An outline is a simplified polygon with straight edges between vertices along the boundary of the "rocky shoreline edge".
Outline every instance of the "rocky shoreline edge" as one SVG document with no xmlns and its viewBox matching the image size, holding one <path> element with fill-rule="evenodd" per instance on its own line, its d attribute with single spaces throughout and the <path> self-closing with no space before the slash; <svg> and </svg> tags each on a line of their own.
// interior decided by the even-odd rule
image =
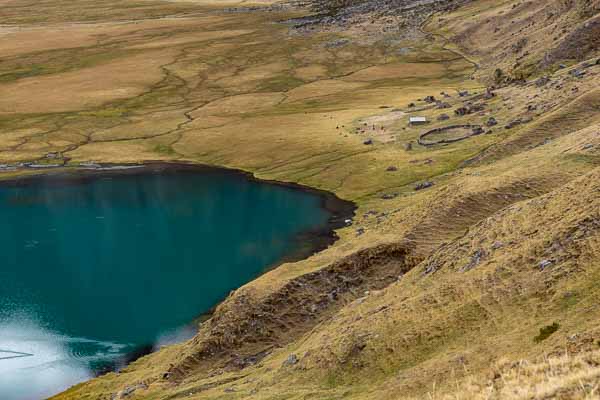
<svg viewBox="0 0 600 400">
<path fill-rule="evenodd" d="M 264 184 L 274 185 L 304 192 L 317 196 L 320 200 L 320 207 L 330 215 L 327 224 L 315 230 L 301 232 L 293 239 L 287 252 L 281 259 L 270 265 L 266 265 L 260 275 L 256 276 L 252 280 L 284 264 L 302 260 L 329 247 L 339 239 L 336 230 L 347 226 L 355 216 L 356 204 L 339 198 L 330 192 L 295 183 L 261 179 L 247 171 L 193 163 L 146 162 L 142 163 L 82 163 L 77 166 L 62 166 L 41 168 L 34 174 L 4 177 L 0 173 L 0 188 L 5 187 L 28 186 L 43 183 L 55 186 L 82 184 L 101 178 L 149 174 L 210 174 L 210 173 L 235 175 L 242 179 Z M 92 371 L 96 377 L 119 370 L 140 358 L 158 350 L 154 342 L 136 348 L 110 363 L 99 366 Z M 227 295 L 208 310 L 201 312 L 185 326 L 180 329 L 187 329 L 191 326 L 196 326 L 193 332 L 197 331 L 197 326 L 211 316 L 218 305 L 225 300 Z"/>
</svg>

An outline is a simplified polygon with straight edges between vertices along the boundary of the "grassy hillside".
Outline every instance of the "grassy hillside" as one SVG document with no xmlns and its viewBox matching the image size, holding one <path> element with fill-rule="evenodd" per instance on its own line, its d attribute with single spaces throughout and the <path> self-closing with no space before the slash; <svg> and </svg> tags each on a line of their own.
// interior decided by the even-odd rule
<svg viewBox="0 0 600 400">
<path fill-rule="evenodd" d="M 413 7 L 413 1 L 337 2 L 324 19 L 309 19 L 309 9 L 266 4 L 255 8 L 230 2 L 92 2 L 76 9 L 54 0 L 23 8 L 17 0 L 5 0 L 9 25 L 1 27 L 0 49 L 8 56 L 0 62 L 0 163 L 16 168 L 0 177 L 36 172 L 19 163 L 60 161 L 58 168 L 76 168 L 79 163 L 166 161 L 205 163 L 248 170 L 261 178 L 296 182 L 331 191 L 359 205 L 353 225 L 338 232 L 341 239 L 328 249 L 303 261 L 282 265 L 230 294 L 188 342 L 165 347 L 120 371 L 83 383 L 56 397 L 60 399 L 216 399 L 583 398 L 596 396 L 598 380 L 600 229 L 600 68 L 596 25 L 598 1 L 442 1 Z M 467 125 L 465 140 L 428 146 L 417 144 L 424 132 L 451 125 Z M 427 126 L 409 126 L 408 116 L 426 116 Z M 427 137 L 437 140 L 461 136 L 442 131 Z"/>
</svg>

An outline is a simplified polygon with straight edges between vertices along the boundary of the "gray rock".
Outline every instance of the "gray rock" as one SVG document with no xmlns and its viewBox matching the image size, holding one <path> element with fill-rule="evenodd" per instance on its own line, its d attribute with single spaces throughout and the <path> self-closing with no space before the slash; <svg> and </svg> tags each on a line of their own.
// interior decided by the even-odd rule
<svg viewBox="0 0 600 400">
<path fill-rule="evenodd" d="M 337 48 L 342 47 L 350 43 L 350 40 L 348 39 L 342 38 L 326 43 L 325 46 L 327 48 Z"/>
<path fill-rule="evenodd" d="M 570 71 L 570 75 L 577 78 L 582 78 L 586 73 L 586 71 L 584 71 L 577 69 L 573 69 L 575 70 Z"/>
<path fill-rule="evenodd" d="M 388 194 L 383 194 L 380 199 L 389 200 L 396 198 L 398 195 L 398 193 L 386 193 Z"/>
<path fill-rule="evenodd" d="M 472 134 L 475 135 L 479 135 L 483 133 L 484 133 L 484 129 L 481 127 L 475 127 L 473 128 L 472 129 Z"/>
<path fill-rule="evenodd" d="M 129 386 L 113 395 L 112 398 L 115 399 L 124 399 L 128 397 L 133 394 L 136 390 L 141 389 L 146 389 L 149 387 L 145 384 L 141 383 L 133 386 Z"/>
<path fill-rule="evenodd" d="M 387 167 L 386 171 L 389 172 L 394 172 L 398 170 L 398 168 L 394 166 L 391 166 Z"/>
<path fill-rule="evenodd" d="M 491 88 L 487 88 L 486 91 L 486 92 L 483 97 L 484 99 L 489 100 L 496 96 L 496 95 Z"/>
<path fill-rule="evenodd" d="M 283 364 L 285 366 L 292 366 L 298 363 L 299 361 L 299 359 L 296 354 L 290 354 Z"/>
<path fill-rule="evenodd" d="M 414 190 L 418 191 L 432 187 L 434 184 L 433 182 L 427 181 L 426 182 L 420 183 L 415 186 Z"/>
<path fill-rule="evenodd" d="M 521 119 L 517 119 L 508 123 L 505 127 L 505 129 L 511 129 L 516 126 L 521 124 L 522 122 L 522 120 Z"/>
<path fill-rule="evenodd" d="M 485 251 L 481 249 L 477 249 L 473 254 L 469 263 L 463 267 L 461 268 L 461 272 L 465 272 L 470 270 L 476 267 L 486 255 Z"/>
<path fill-rule="evenodd" d="M 553 261 L 549 260 L 543 260 L 539 263 L 539 267 L 542 271 L 546 268 L 552 265 L 553 263 Z"/>
<path fill-rule="evenodd" d="M 546 84 L 550 82 L 550 78 L 547 76 L 543 76 L 536 80 L 535 83 L 537 87 L 542 87 L 546 85 Z"/>
<path fill-rule="evenodd" d="M 460 107 L 455 110 L 454 109 L 454 113 L 458 116 L 463 116 L 468 114 L 468 109 L 465 107 Z"/>
<path fill-rule="evenodd" d="M 363 144 L 366 145 L 371 145 L 373 144 L 373 140 L 372 139 L 368 139 L 364 141 Z"/>
<path fill-rule="evenodd" d="M 406 143 L 404 147 L 406 151 L 411 151 L 412 149 L 412 142 L 407 142 L 409 143 Z"/>
<path fill-rule="evenodd" d="M 437 119 L 439 121 L 443 121 L 451 119 L 449 118 L 451 117 L 446 114 L 443 114 L 439 115 Z"/>
<path fill-rule="evenodd" d="M 486 126 L 490 127 L 494 126 L 498 124 L 497 120 L 493 117 L 490 117 L 486 122 Z"/>
</svg>

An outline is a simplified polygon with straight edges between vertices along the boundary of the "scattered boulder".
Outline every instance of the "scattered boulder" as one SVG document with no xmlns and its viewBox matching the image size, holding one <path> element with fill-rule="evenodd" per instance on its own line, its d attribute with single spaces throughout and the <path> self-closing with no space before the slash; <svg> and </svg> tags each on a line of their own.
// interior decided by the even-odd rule
<svg viewBox="0 0 600 400">
<path fill-rule="evenodd" d="M 458 93 L 460 97 L 465 97 L 469 96 L 469 92 L 467 91 L 459 91 L 459 93 Z"/>
<path fill-rule="evenodd" d="M 386 171 L 389 172 L 394 172 L 398 170 L 399 169 L 395 166 L 391 166 L 387 167 Z"/>
<path fill-rule="evenodd" d="M 412 142 L 407 142 L 409 143 L 406 143 L 404 147 L 406 151 L 411 151 L 412 149 Z"/>
<path fill-rule="evenodd" d="M 586 71 L 583 71 L 579 69 L 575 69 L 569 72 L 571 76 L 578 78 L 583 78 L 586 73 Z"/>
<path fill-rule="evenodd" d="M 433 186 L 434 184 L 433 182 L 427 181 L 426 182 L 420 183 L 416 185 L 414 189 L 417 191 L 429 188 Z"/>
<path fill-rule="evenodd" d="M 541 77 L 535 81 L 536 86 L 538 87 L 542 87 L 549 83 L 550 82 L 550 78 L 547 76 L 543 76 Z"/>
<path fill-rule="evenodd" d="M 466 272 L 474 268 L 479 265 L 482 260 L 486 257 L 486 253 L 483 249 L 478 249 L 472 254 L 471 259 L 467 265 L 463 266 L 460 270 L 462 272 Z"/>
<path fill-rule="evenodd" d="M 491 88 L 487 88 L 486 91 L 486 92 L 483 97 L 484 99 L 489 100 L 496 96 L 494 92 L 493 92 Z"/>
<path fill-rule="evenodd" d="M 141 389 L 146 389 L 149 387 L 145 384 L 141 383 L 133 386 L 129 386 L 113 395 L 112 399 L 116 400 L 117 399 L 124 399 L 130 397 L 136 390 Z"/>
<path fill-rule="evenodd" d="M 386 200 L 390 200 L 396 198 L 398 195 L 398 193 L 386 193 L 388 194 L 383 194 L 381 197 L 381 199 Z"/>
<path fill-rule="evenodd" d="M 408 106 L 408 108 L 414 108 L 416 106 L 415 103 L 409 103 Z"/>
<path fill-rule="evenodd" d="M 284 361 L 283 366 L 292 366 L 298 363 L 299 361 L 299 359 L 296 354 L 290 354 L 286 360 Z"/>
<path fill-rule="evenodd" d="M 476 104 L 468 106 L 469 114 L 472 113 L 483 111 L 485 108 L 485 104 Z"/>
<path fill-rule="evenodd" d="M 539 263 L 539 267 L 542 271 L 546 268 L 552 265 L 553 263 L 553 261 L 549 260 L 543 260 Z"/>
<path fill-rule="evenodd" d="M 514 127 L 519 125 L 523 123 L 524 122 L 520 119 L 515 119 L 517 120 L 510 121 L 505 127 L 505 129 L 512 129 Z"/>
<path fill-rule="evenodd" d="M 365 229 L 361 227 L 356 230 L 356 236 L 360 236 L 364 234 L 365 233 Z"/>
<path fill-rule="evenodd" d="M 350 43 L 350 40 L 346 38 L 340 38 L 327 43 L 325 45 L 326 48 L 337 48 L 342 47 Z"/>
<path fill-rule="evenodd" d="M 425 102 L 428 103 L 432 103 L 436 102 L 436 98 L 433 96 L 426 96 L 424 99 Z"/>
<path fill-rule="evenodd" d="M 568 67 L 564 64 L 559 64 L 559 69 L 565 69 Z"/>
<path fill-rule="evenodd" d="M 373 144 L 373 140 L 371 139 L 367 139 L 362 143 L 365 145 L 371 145 Z"/>
<path fill-rule="evenodd" d="M 472 130 L 473 135 L 479 135 L 483 133 L 484 133 L 484 129 L 481 127 L 474 127 Z"/>
<path fill-rule="evenodd" d="M 490 127 L 494 126 L 498 124 L 497 120 L 493 117 L 489 117 L 489 118 L 486 122 L 486 126 Z"/>
<path fill-rule="evenodd" d="M 440 101 L 437 101 L 436 104 L 436 108 L 439 109 L 444 109 L 451 108 L 451 105 L 449 103 Z"/>
<path fill-rule="evenodd" d="M 442 114 L 438 116 L 437 120 L 440 121 L 444 121 L 450 119 L 450 117 L 446 114 Z"/>
<path fill-rule="evenodd" d="M 595 64 L 596 65 L 600 65 L 600 58 L 598 58 Z"/>
<path fill-rule="evenodd" d="M 464 106 L 462 106 L 458 108 L 454 111 L 456 115 L 461 116 L 462 116 L 482 111 L 486 108 L 484 104 L 472 104 L 468 103 Z"/>
<path fill-rule="evenodd" d="M 455 110 L 454 109 L 454 113 L 458 116 L 463 116 L 468 114 L 468 108 L 466 107 L 460 107 Z"/>
</svg>

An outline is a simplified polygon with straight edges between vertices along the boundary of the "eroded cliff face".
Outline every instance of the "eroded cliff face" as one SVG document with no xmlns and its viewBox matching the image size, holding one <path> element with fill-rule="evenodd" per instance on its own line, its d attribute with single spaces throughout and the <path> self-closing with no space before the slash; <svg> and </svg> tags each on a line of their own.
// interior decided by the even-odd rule
<svg viewBox="0 0 600 400">
<path fill-rule="evenodd" d="M 421 23 L 411 25 L 415 36 L 401 36 L 415 47 L 422 39 L 464 55 L 478 65 L 473 77 L 497 88 L 475 94 L 442 96 L 453 108 L 483 105 L 471 118 L 494 118 L 503 122 L 492 128 L 499 138 L 441 176 L 427 189 L 378 200 L 395 207 L 360 245 L 332 256 L 284 266 L 233 292 L 200 327 L 196 338 L 140 359 L 120 374 L 109 374 L 57 396 L 61 399 L 90 398 L 299 398 L 341 398 L 372 399 L 455 396 L 509 398 L 493 367 L 499 360 L 517 360 L 567 352 L 587 353 L 596 347 L 600 326 L 598 315 L 600 260 L 600 76 L 598 20 L 600 1 L 504 1 L 475 0 L 467 2 L 336 2 L 329 16 L 294 21 L 294 33 L 317 35 L 324 31 L 351 32 L 353 40 L 364 40 L 362 26 L 374 42 L 388 34 L 389 26 L 411 19 L 419 9 Z M 573 358 L 572 366 L 561 357 L 563 380 L 554 379 L 551 391 L 535 389 L 545 379 L 534 373 L 530 380 L 517 380 L 529 399 L 546 396 L 582 397 L 588 388 L 570 379 L 581 372 L 582 355 Z M 433 121 L 446 109 L 414 100 L 419 106 L 402 108 L 408 114 L 413 107 Z M 410 165 L 427 163 L 428 150 L 421 150 Z M 598 376 L 586 370 L 585 382 L 593 382 Z"/>
</svg>

